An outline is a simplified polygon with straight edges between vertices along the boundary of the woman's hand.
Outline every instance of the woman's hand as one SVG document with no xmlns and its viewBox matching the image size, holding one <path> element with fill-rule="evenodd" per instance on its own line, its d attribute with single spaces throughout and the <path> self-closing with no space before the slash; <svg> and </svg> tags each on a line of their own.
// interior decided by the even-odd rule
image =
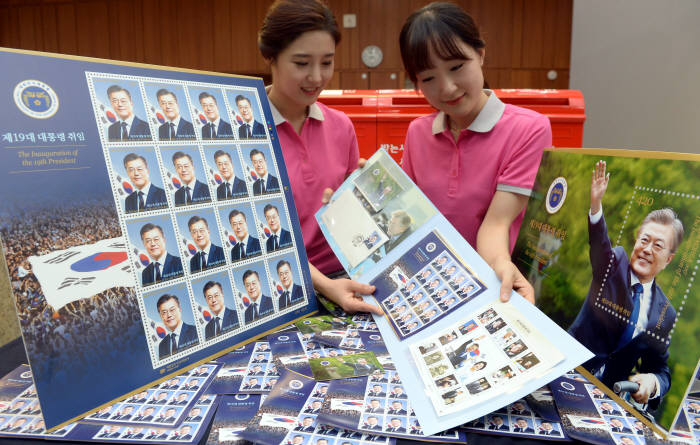
<svg viewBox="0 0 700 445">
<path fill-rule="evenodd" d="M 504 302 L 509 301 L 513 289 L 533 305 L 535 301 L 534 294 L 534 288 L 510 260 L 504 259 L 491 265 L 501 282 L 500 295 L 500 300 Z"/>
<path fill-rule="evenodd" d="M 323 192 L 321 201 L 323 205 L 328 204 L 330 201 L 331 196 L 336 191 L 330 188 L 326 188 Z M 363 158 L 359 158 L 358 163 L 358 169 L 363 168 L 367 161 L 367 160 Z"/>
</svg>

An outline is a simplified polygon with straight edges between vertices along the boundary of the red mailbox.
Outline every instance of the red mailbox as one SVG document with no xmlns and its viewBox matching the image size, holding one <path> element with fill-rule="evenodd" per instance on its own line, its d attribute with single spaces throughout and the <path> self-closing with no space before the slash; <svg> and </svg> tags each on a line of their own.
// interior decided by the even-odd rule
<svg viewBox="0 0 700 445">
<path fill-rule="evenodd" d="M 323 93 L 319 100 L 330 107 L 343 111 L 351 118 L 357 133 L 361 157 L 368 158 L 379 148 L 385 148 L 398 163 L 402 156 L 403 144 L 409 123 L 416 118 L 436 111 L 427 102 L 420 92 L 412 90 L 331 90 Z M 581 147 L 585 117 L 585 104 L 582 92 L 575 90 L 496 89 L 495 93 L 504 102 L 531 109 L 548 116 L 552 125 L 554 147 Z"/>
</svg>

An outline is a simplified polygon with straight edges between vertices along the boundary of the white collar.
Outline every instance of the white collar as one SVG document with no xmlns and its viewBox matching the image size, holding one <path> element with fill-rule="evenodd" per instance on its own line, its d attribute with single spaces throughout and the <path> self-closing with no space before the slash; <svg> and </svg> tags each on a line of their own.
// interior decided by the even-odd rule
<svg viewBox="0 0 700 445">
<path fill-rule="evenodd" d="M 175 330 L 170 333 L 174 333 L 176 336 L 176 341 L 179 347 L 180 341 L 180 335 L 183 325 L 182 319 L 179 324 Z"/>
<path fill-rule="evenodd" d="M 127 123 L 128 127 L 131 128 L 131 126 L 135 117 L 136 116 L 132 113 L 127 119 L 121 120 L 126 123 Z"/>
<path fill-rule="evenodd" d="M 140 189 L 136 188 L 137 193 L 139 191 L 143 192 L 145 196 L 147 196 L 150 190 L 151 184 L 150 180 L 144 187 Z"/>
<path fill-rule="evenodd" d="M 324 117 L 323 113 L 321 109 L 316 102 L 309 106 L 308 111 L 308 117 L 315 119 L 319 121 L 324 121 Z M 287 120 L 279 111 L 271 101 L 268 101 L 275 125 L 279 125 Z M 266 92 L 270 92 L 271 85 L 266 87 Z"/>
<path fill-rule="evenodd" d="M 208 259 L 209 255 L 209 251 L 210 251 L 212 245 L 211 242 L 209 242 L 205 249 L 200 249 L 198 248 L 199 251 L 203 251 Z"/>
<path fill-rule="evenodd" d="M 505 104 L 494 94 L 492 90 L 484 89 L 488 97 L 487 101 L 477 116 L 467 129 L 471 131 L 483 133 L 490 132 L 500 119 L 505 109 Z M 436 135 L 443 132 L 448 129 L 447 122 L 447 115 L 441 111 L 436 115 L 432 125 L 432 134 Z"/>
<path fill-rule="evenodd" d="M 158 262 L 162 267 L 164 264 L 164 260 L 167 255 L 167 251 L 158 258 L 151 259 L 153 263 Z"/>
<path fill-rule="evenodd" d="M 642 284 L 643 290 L 643 295 L 650 295 L 651 293 L 651 289 L 655 280 L 650 281 L 646 283 L 641 283 L 641 282 L 635 274 L 635 273 L 630 270 L 630 287 L 631 287 L 635 284 L 639 283 Z"/>
<path fill-rule="evenodd" d="M 173 120 L 167 122 L 170 122 L 174 124 L 175 130 L 178 128 L 181 117 L 182 116 L 178 114 L 178 116 Z"/>
</svg>

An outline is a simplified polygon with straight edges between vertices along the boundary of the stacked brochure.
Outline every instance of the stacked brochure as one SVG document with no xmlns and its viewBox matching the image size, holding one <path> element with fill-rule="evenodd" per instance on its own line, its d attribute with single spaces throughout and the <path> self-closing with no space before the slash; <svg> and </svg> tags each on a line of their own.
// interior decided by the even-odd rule
<svg viewBox="0 0 700 445">
<path fill-rule="evenodd" d="M 499 302 L 500 283 L 493 271 L 430 202 L 386 152 L 380 150 L 337 189 L 330 203 L 317 212 L 317 219 L 329 243 L 352 278 L 377 286 L 375 293 L 365 299 L 380 304 L 386 315 L 374 318 L 400 375 L 414 411 L 425 435 L 432 435 L 485 415 L 538 389 L 543 385 L 589 359 L 592 354 L 536 308 L 514 293 L 509 303 Z"/>
</svg>

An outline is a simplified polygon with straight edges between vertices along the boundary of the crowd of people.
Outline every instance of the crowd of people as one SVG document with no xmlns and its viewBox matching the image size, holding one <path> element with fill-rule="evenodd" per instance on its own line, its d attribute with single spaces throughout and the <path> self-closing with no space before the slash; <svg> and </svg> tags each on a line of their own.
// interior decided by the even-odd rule
<svg viewBox="0 0 700 445">
<path fill-rule="evenodd" d="M 47 303 L 39 281 L 33 272 L 28 259 L 32 256 L 41 256 L 52 252 L 121 236 L 121 231 L 113 204 L 96 201 L 84 201 L 73 207 L 59 206 L 34 210 L 20 209 L 2 218 L 3 224 L 0 229 L 5 248 L 5 254 L 27 354 L 33 366 L 45 367 L 55 373 L 93 378 L 83 371 L 87 368 L 109 367 L 119 354 L 114 349 L 113 338 L 120 338 L 125 345 L 136 344 L 143 339 L 140 330 L 140 314 L 134 288 L 115 287 L 90 297 L 76 301 L 56 310 Z"/>
</svg>

